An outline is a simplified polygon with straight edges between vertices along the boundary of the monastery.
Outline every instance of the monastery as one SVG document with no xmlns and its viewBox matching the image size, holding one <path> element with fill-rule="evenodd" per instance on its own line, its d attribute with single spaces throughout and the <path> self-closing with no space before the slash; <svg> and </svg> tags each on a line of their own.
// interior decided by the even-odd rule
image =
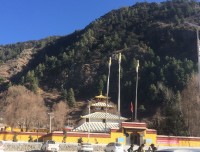
<svg viewBox="0 0 200 152">
<path fill-rule="evenodd" d="M 106 144 L 110 142 L 119 142 L 125 145 L 135 144 L 136 145 L 140 145 L 144 143 L 148 146 L 153 143 L 157 146 L 193 147 L 200 147 L 200 137 L 192 137 L 174 136 L 158 135 L 156 130 L 147 128 L 147 124 L 143 122 L 131 122 L 130 119 L 123 117 L 116 112 L 117 111 L 115 105 L 111 102 L 106 102 L 108 98 L 101 94 L 98 96 L 94 96 L 96 97 L 88 102 L 88 114 L 81 116 L 80 115 L 81 119 L 77 125 L 73 128 L 66 128 L 66 132 L 59 131 L 55 131 L 51 133 L 39 132 L 23 132 L 17 131 L 13 132 L 8 130 L 0 132 L 0 140 L 8 141 L 12 141 L 13 137 L 17 135 L 17 141 L 29 141 L 30 135 L 34 141 L 38 141 L 55 140 L 56 142 L 77 143 L 80 139 L 84 142 L 89 142 L 95 144 Z M 108 108 L 106 111 L 106 107 Z"/>
</svg>

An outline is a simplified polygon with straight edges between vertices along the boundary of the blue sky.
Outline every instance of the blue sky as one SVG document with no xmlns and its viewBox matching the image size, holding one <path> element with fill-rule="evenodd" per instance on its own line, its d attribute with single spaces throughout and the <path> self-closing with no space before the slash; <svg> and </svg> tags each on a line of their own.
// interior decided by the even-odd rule
<svg viewBox="0 0 200 152">
<path fill-rule="evenodd" d="M 77 30 L 82 29 L 86 26 L 91 22 L 107 13 L 112 10 L 127 6 L 131 6 L 135 4 L 135 2 L 141 2 L 143 1 L 127 0 L 1 0 L 0 3 L 1 6 L 0 11 L 0 20 L 1 18 L 0 26 L 0 45 L 9 44 L 31 40 L 38 40 L 50 36 L 61 36 L 69 34 Z M 154 0 L 144 0 L 147 2 L 150 2 Z"/>
</svg>

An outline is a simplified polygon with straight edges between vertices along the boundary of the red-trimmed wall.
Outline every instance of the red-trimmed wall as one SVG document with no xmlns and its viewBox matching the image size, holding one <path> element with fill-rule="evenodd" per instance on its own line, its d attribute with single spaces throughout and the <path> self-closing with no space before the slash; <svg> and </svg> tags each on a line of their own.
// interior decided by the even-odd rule
<svg viewBox="0 0 200 152">
<path fill-rule="evenodd" d="M 157 135 L 157 145 L 164 146 L 177 146 L 192 147 L 200 147 L 200 137 L 189 137 L 175 136 L 171 136 Z"/>
</svg>

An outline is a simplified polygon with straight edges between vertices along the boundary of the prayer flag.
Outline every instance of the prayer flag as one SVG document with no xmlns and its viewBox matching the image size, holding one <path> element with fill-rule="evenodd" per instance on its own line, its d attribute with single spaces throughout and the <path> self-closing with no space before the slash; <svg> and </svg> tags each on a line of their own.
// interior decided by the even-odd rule
<svg viewBox="0 0 200 152">
<path fill-rule="evenodd" d="M 133 105 L 131 101 L 131 111 L 133 114 Z"/>
</svg>

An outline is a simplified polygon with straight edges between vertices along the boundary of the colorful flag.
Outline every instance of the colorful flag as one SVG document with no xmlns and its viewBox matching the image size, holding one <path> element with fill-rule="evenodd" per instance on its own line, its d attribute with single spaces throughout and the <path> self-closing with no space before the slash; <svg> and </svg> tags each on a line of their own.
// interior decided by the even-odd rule
<svg viewBox="0 0 200 152">
<path fill-rule="evenodd" d="M 133 114 L 133 105 L 131 101 L 131 111 Z"/>
<path fill-rule="evenodd" d="M 136 71 L 138 74 L 139 64 L 139 60 L 137 60 Z"/>
<path fill-rule="evenodd" d="M 121 53 L 119 53 L 119 61 L 117 62 L 121 63 Z"/>
<path fill-rule="evenodd" d="M 111 57 L 109 57 L 109 66 L 111 66 Z"/>
</svg>

